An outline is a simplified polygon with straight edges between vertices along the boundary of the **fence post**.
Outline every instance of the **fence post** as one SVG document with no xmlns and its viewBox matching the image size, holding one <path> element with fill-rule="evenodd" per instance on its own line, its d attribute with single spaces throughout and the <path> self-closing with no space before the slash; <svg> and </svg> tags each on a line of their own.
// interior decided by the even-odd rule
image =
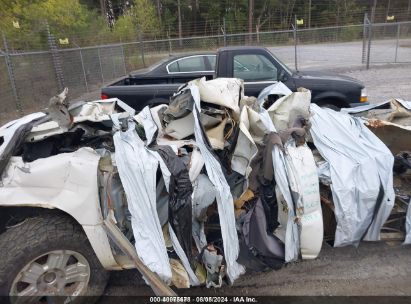
<svg viewBox="0 0 411 304">
<path fill-rule="evenodd" d="M 54 36 L 51 34 L 50 29 L 48 23 L 46 23 L 46 27 L 48 38 L 48 42 L 52 57 L 52 61 L 56 76 L 58 87 L 59 93 L 63 90 L 65 86 L 64 81 L 64 77 L 61 64 L 60 56 L 56 43 Z"/>
<path fill-rule="evenodd" d="M 138 26 L 137 30 L 138 32 L 138 36 L 140 48 L 141 56 L 144 68 L 145 67 L 146 67 L 144 55 L 144 46 L 143 42 L 140 28 Z"/>
<path fill-rule="evenodd" d="M 6 34 L 2 33 L 4 47 L 5 49 L 5 58 L 7 69 L 9 80 L 12 88 L 13 96 L 15 100 L 16 106 L 16 110 L 20 113 L 24 112 L 23 111 L 22 105 L 19 98 L 16 85 L 12 61 L 11 61 L 9 53 L 7 40 L 5 35 Z"/>
<path fill-rule="evenodd" d="M 397 24 L 397 39 L 396 43 L 395 58 L 395 63 L 397 63 L 397 59 L 398 51 L 400 36 L 400 28 L 401 24 Z"/>
<path fill-rule="evenodd" d="M 367 13 L 364 14 L 363 29 L 363 36 L 362 53 L 362 62 L 364 65 L 366 58 L 366 48 L 367 30 L 368 17 Z"/>
<path fill-rule="evenodd" d="M 224 16 L 223 21 L 223 30 L 224 46 L 228 45 L 227 44 L 227 40 L 226 27 L 226 21 Z"/>
<path fill-rule="evenodd" d="M 294 39 L 295 57 L 295 68 L 297 72 L 298 70 L 298 64 L 297 47 L 297 43 L 298 45 L 297 38 L 298 40 L 297 33 L 297 18 L 295 14 L 294 25 L 292 25 L 293 29 Z"/>
<path fill-rule="evenodd" d="M 96 49 L 98 50 L 98 56 L 100 71 L 101 73 L 102 83 L 106 83 L 105 82 L 102 66 L 101 59 L 100 48 Z"/>
<path fill-rule="evenodd" d="M 371 44 L 372 38 L 372 30 L 373 24 L 370 22 L 368 26 L 369 27 L 368 32 L 368 39 L 367 56 L 366 65 L 366 69 L 369 69 L 370 61 Z"/>
<path fill-rule="evenodd" d="M 122 43 L 121 46 L 122 56 L 124 68 L 124 75 L 127 75 L 127 71 L 125 59 L 124 46 Z"/>
<path fill-rule="evenodd" d="M 89 92 L 89 90 L 86 74 L 84 63 L 84 62 L 81 49 L 79 46 L 77 46 L 79 50 L 80 59 L 83 73 L 84 81 L 85 81 L 86 91 Z"/>
<path fill-rule="evenodd" d="M 168 27 L 167 35 L 168 39 L 169 49 L 169 55 L 173 54 L 172 53 L 172 44 L 170 36 L 170 27 Z"/>
<path fill-rule="evenodd" d="M 369 38 L 368 42 L 367 59 L 366 65 L 366 69 L 369 69 L 370 59 L 371 44 L 373 32 L 373 26 L 375 15 L 375 11 L 377 3 L 377 0 L 374 0 L 374 4 L 372 8 L 371 16 L 371 20 L 369 23 L 368 38 Z"/>
</svg>

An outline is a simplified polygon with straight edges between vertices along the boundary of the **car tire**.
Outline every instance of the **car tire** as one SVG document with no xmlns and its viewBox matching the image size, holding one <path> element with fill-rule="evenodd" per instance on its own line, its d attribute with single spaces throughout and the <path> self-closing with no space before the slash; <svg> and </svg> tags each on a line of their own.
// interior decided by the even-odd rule
<svg viewBox="0 0 411 304">
<path fill-rule="evenodd" d="M 328 108 L 338 112 L 342 111 L 341 110 L 340 108 L 332 104 L 326 103 L 325 104 L 321 104 L 320 107 L 323 108 Z"/>
<path fill-rule="evenodd" d="M 13 303 L 17 299 L 14 295 L 30 294 L 37 301 L 47 295 L 68 296 L 72 297 L 77 295 L 86 297 L 77 297 L 75 302 L 85 302 L 96 301 L 103 293 L 109 278 L 109 273 L 102 266 L 96 256 L 81 226 L 71 218 L 63 214 L 43 214 L 36 217 L 26 219 L 17 225 L 10 228 L 0 236 L 0 296 L 12 296 L 8 299 Z"/>
</svg>

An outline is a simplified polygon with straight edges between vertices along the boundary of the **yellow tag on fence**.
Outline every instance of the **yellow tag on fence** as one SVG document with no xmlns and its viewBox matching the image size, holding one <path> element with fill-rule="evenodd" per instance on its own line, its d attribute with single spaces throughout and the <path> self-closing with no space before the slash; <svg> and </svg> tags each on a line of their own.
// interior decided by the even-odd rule
<svg viewBox="0 0 411 304">
<path fill-rule="evenodd" d="M 63 39 L 59 39 L 59 44 L 64 45 L 70 44 L 69 43 L 69 39 L 67 38 Z"/>
<path fill-rule="evenodd" d="M 297 19 L 297 25 L 303 25 L 304 24 L 304 20 L 302 19 Z"/>
<path fill-rule="evenodd" d="M 395 20 L 395 16 L 393 15 L 391 16 L 387 16 L 386 19 L 387 21 L 391 21 Z"/>
</svg>

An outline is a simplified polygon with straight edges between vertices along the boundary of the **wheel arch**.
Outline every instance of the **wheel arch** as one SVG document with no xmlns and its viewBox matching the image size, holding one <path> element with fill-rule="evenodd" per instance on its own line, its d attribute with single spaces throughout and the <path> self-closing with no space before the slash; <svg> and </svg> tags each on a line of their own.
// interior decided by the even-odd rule
<svg viewBox="0 0 411 304">
<path fill-rule="evenodd" d="M 108 270 L 116 270 L 120 269 L 120 266 L 115 259 L 109 241 L 108 237 L 104 229 L 103 224 L 95 225 L 81 225 L 78 220 L 68 213 L 61 209 L 48 206 L 28 206 L 10 205 L 4 206 L 3 204 L 0 208 L 0 234 L 4 233 L 8 228 L 15 227 L 29 218 L 36 217 L 46 214 L 51 214 L 55 216 L 63 216 L 71 219 L 74 223 L 80 227 L 87 237 L 94 252 L 103 267 Z"/>
<path fill-rule="evenodd" d="M 334 105 L 340 108 L 344 108 L 350 106 L 344 95 L 340 93 L 336 92 L 325 92 L 323 93 L 318 95 L 314 98 L 312 102 L 320 106 L 328 104 Z"/>
</svg>

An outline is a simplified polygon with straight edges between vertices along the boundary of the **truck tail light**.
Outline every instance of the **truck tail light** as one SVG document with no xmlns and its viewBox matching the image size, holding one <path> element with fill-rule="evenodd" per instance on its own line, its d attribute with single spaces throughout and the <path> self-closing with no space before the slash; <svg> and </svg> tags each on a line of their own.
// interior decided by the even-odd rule
<svg viewBox="0 0 411 304">
<path fill-rule="evenodd" d="M 102 100 L 107 99 L 108 99 L 108 96 L 104 94 L 101 94 L 101 98 Z"/>
</svg>

